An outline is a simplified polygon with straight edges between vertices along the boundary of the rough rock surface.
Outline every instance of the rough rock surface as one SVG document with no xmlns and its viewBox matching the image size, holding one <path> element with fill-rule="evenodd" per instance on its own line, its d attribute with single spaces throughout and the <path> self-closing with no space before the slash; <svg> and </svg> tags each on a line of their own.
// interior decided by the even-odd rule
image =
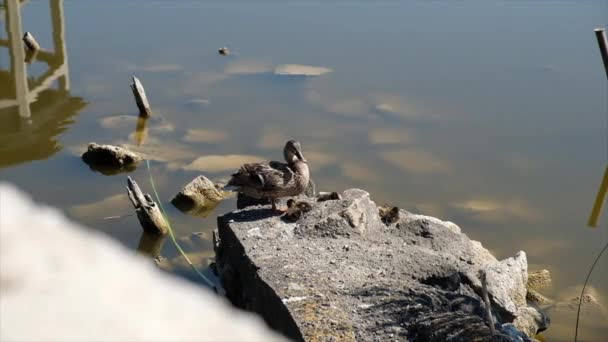
<svg viewBox="0 0 608 342">
<path fill-rule="evenodd" d="M 491 332 L 484 320 L 485 308 L 480 296 L 479 270 L 485 269 L 488 275 L 489 291 L 498 334 L 493 340 L 515 341 L 530 340 L 514 326 L 531 334 L 545 327 L 531 325 L 528 315 L 536 318 L 538 311 L 525 305 L 527 264 L 524 252 L 499 262 L 479 243 L 471 240 L 455 224 L 401 210 L 397 222 L 387 225 L 380 221 L 377 207 L 366 191 L 351 189 L 342 193 L 342 199 L 316 202 L 314 198 L 298 198 L 313 204 L 313 209 L 293 224 L 274 214 L 268 206 L 249 207 L 218 217 L 217 268 L 229 299 L 238 306 L 261 314 L 270 326 L 295 340 L 383 341 L 394 340 L 431 341 L 492 340 Z"/>
<path fill-rule="evenodd" d="M 525 252 L 521 251 L 514 256 L 496 263 L 492 263 L 486 266 L 487 282 L 488 291 L 493 302 L 497 304 L 496 308 L 500 316 L 509 321 L 513 320 L 518 314 L 519 307 L 526 306 L 527 280 L 527 261 Z M 466 273 L 468 280 L 479 293 L 481 289 L 481 283 L 475 271 L 473 269 Z"/>
<path fill-rule="evenodd" d="M 140 257 L 103 235 L 78 226 L 65 219 L 58 211 L 36 205 L 10 185 L 0 183 L 0 341 L 274 341 L 285 340 L 268 329 L 259 318 L 235 309 L 209 290 L 160 271 L 150 261 Z"/>
<path fill-rule="evenodd" d="M 211 209 L 215 208 L 219 202 L 223 199 L 222 193 L 217 189 L 213 182 L 208 179 L 204 176 L 200 175 L 184 186 L 182 190 L 174 196 L 171 203 L 182 211 L 195 215 L 203 216 L 207 216 Z"/>
<path fill-rule="evenodd" d="M 136 153 L 131 151 L 125 147 L 109 145 L 100 145 L 93 142 L 87 146 L 87 151 L 83 153 L 82 158 L 91 168 L 105 174 L 113 174 L 121 172 L 126 172 L 133 171 L 137 165 L 143 158 Z"/>
</svg>

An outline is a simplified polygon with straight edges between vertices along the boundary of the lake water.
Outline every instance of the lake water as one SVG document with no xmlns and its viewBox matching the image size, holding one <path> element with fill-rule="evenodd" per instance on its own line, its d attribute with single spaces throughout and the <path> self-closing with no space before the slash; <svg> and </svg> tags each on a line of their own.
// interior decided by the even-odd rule
<svg viewBox="0 0 608 342">
<path fill-rule="evenodd" d="M 33 32 L 42 47 L 58 53 L 43 53 L 27 69 L 29 88 L 47 89 L 41 78 L 52 80 L 55 88 L 28 95 L 11 107 L 9 101 L 19 95 L 11 65 L 10 36 L 17 24 L 7 19 L 8 7 L 0 10 L 5 29 L 0 31 L 0 179 L 17 184 L 37 200 L 62 209 L 68 217 L 111 236 L 135 251 L 140 242 L 141 229 L 134 215 L 112 220 L 103 218 L 133 213 L 125 192 L 126 174 L 106 176 L 92 170 L 79 159 L 88 142 L 134 145 L 152 157 L 151 170 L 179 238 L 199 231 L 202 238 L 184 246 L 201 268 L 213 257 L 210 236 L 218 215 L 233 208 L 234 200 L 225 201 L 206 217 L 187 216 L 171 206 L 167 201 L 185 184 L 201 173 L 212 179 L 225 178 L 247 158 L 281 159 L 283 142 L 291 138 L 301 141 L 318 189 L 332 192 L 356 186 L 370 191 L 374 200 L 455 222 L 472 238 L 480 241 L 500 259 L 526 250 L 530 269 L 550 269 L 554 285 L 542 293 L 557 300 L 577 297 L 591 261 L 608 240 L 608 217 L 604 214 L 597 229 L 585 227 L 607 160 L 607 84 L 593 29 L 608 24 L 608 3 L 604 1 L 470 1 L 370 2 L 180 1 L 31 1 L 21 6 L 21 28 Z M 137 112 L 129 86 L 131 74 L 142 80 L 154 112 L 143 136 L 134 135 Z M 553 312 L 551 328 L 543 335 L 550 341 L 572 341 L 575 315 Z M 600 315 L 583 315 L 580 338 L 599 341 L 608 335 L 608 317 Z M 591 292 L 608 305 L 608 256 L 603 257 L 590 281 Z M 311 65 L 316 76 L 279 75 L 285 64 Z M 145 163 L 130 175 L 151 193 Z M 178 256 L 170 242 L 165 243 L 161 254 L 170 259 Z M 232 55 L 220 56 L 216 51 L 226 45 Z M 177 272 L 193 280 L 196 276 L 183 269 Z M 209 157 L 201 163 L 192 163 L 199 157 Z M 29 109 L 31 118 L 19 118 Z"/>
</svg>

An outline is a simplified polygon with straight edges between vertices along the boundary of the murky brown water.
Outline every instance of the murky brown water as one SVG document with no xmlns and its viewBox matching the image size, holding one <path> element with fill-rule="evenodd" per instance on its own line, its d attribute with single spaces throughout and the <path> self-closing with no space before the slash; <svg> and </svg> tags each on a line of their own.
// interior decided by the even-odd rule
<svg viewBox="0 0 608 342">
<path fill-rule="evenodd" d="M 0 179 L 15 183 L 39 200 L 60 208 L 70 217 L 114 237 L 135 250 L 140 243 L 141 228 L 134 216 L 107 221 L 102 218 L 132 212 L 125 193 L 126 175 L 105 176 L 91 170 L 79 158 L 87 142 L 136 144 L 136 110 L 128 84 L 133 73 L 143 81 L 156 116 L 148 123 L 141 149 L 152 157 L 151 167 L 161 196 L 167 199 L 198 174 L 221 179 L 247 158 L 281 158 L 281 147 L 289 137 L 301 140 L 319 189 L 334 191 L 356 186 L 370 191 L 377 203 L 385 202 L 457 222 L 470 237 L 481 241 L 500 258 L 526 250 L 531 269 L 549 268 L 555 285 L 543 293 L 554 298 L 574 298 L 594 255 L 608 239 L 606 214 L 599 229 L 584 228 L 606 161 L 606 81 L 592 29 L 608 23 L 608 5 L 601 1 L 505 2 L 445 2 L 297 4 L 274 2 L 122 2 L 30 1 L 22 7 L 21 28 L 32 31 L 46 52 L 27 68 L 27 79 L 11 61 L 26 58 L 8 47 L 18 23 L 7 21 L 8 8 L 0 9 L 5 30 L 0 32 Z M 183 237 L 193 232 L 205 232 L 197 243 L 184 246 L 202 266 L 212 253 L 209 238 L 217 214 L 235 207 L 229 199 L 206 218 L 186 216 L 165 202 L 177 234 Z M 574 315 L 552 314 L 553 326 L 544 336 L 553 342 L 573 339 Z M 582 339 L 599 341 L 608 335 L 607 317 L 583 316 Z M 590 284 L 605 305 L 608 297 L 608 257 L 600 261 Z M 131 175 L 150 192 L 144 164 Z M 302 71 L 316 76 L 285 75 L 301 68 L 290 64 L 315 66 Z M 162 253 L 170 259 L 177 255 L 171 244 L 165 242 Z M 233 55 L 219 56 L 216 49 L 227 45 Z M 27 81 L 30 92 L 19 91 Z M 181 274 L 196 279 L 184 269 Z"/>
</svg>

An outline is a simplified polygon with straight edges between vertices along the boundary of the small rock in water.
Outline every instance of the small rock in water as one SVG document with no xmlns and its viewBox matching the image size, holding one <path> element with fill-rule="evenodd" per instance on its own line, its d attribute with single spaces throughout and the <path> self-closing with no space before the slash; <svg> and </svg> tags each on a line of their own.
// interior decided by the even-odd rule
<svg viewBox="0 0 608 342">
<path fill-rule="evenodd" d="M 100 145 L 93 142 L 88 145 L 87 150 L 82 156 L 83 161 L 89 165 L 93 169 L 107 175 L 123 172 L 129 172 L 134 170 L 139 162 L 144 158 L 124 147 L 109 145 Z"/>
<path fill-rule="evenodd" d="M 226 56 L 230 54 L 230 50 L 226 47 L 223 47 L 218 50 L 218 52 L 221 56 L 222 55 Z"/>
<path fill-rule="evenodd" d="M 528 277 L 527 286 L 530 289 L 534 289 L 536 290 L 545 288 L 551 285 L 552 282 L 550 272 L 544 268 L 543 270 L 533 271 L 528 273 Z"/>
<path fill-rule="evenodd" d="M 171 201 L 172 204 L 182 211 L 199 216 L 206 217 L 213 208 L 223 199 L 222 195 L 211 181 L 204 176 L 201 175 L 196 178 L 186 185 Z"/>
<path fill-rule="evenodd" d="M 554 310 L 558 311 L 575 312 L 577 311 L 580 299 L 581 303 L 581 312 L 586 313 L 607 313 L 608 311 L 593 295 L 587 293 L 582 296 L 582 300 L 578 297 L 565 301 L 555 304 Z"/>
</svg>

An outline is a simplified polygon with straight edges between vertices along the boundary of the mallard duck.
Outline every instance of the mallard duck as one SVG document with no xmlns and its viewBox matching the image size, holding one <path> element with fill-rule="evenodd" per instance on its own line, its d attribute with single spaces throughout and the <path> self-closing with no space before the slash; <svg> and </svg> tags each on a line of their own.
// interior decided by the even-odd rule
<svg viewBox="0 0 608 342">
<path fill-rule="evenodd" d="M 265 198 L 271 201 L 273 210 L 277 211 L 277 205 L 276 200 L 283 197 L 296 196 L 304 192 L 309 182 L 310 176 L 307 162 L 302 153 L 301 143 L 291 140 L 286 143 L 283 151 L 284 157 L 287 163 L 283 163 L 275 161 L 271 161 L 267 163 L 254 163 L 242 165 L 238 171 L 232 175 L 225 189 L 239 192 L 255 198 Z"/>
</svg>

